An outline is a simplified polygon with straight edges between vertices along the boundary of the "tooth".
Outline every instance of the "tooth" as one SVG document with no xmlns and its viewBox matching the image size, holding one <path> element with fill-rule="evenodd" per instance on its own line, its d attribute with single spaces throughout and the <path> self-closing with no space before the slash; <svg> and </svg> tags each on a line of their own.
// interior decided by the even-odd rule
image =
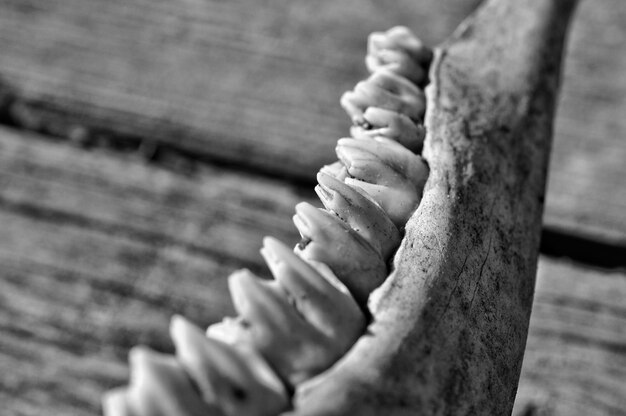
<svg viewBox="0 0 626 416">
<path fill-rule="evenodd" d="M 340 103 L 342 107 L 350 117 L 353 124 L 359 125 L 364 123 L 363 114 L 364 110 L 366 107 L 366 103 L 362 102 L 364 98 L 352 91 L 348 91 L 343 94 L 340 100 Z"/>
<path fill-rule="evenodd" d="M 370 195 L 374 200 L 378 202 L 394 224 L 400 229 L 402 229 L 419 204 L 422 195 L 414 187 L 405 180 L 403 180 L 393 186 L 387 186 L 369 183 L 353 178 L 347 178 L 344 183 L 361 189 Z"/>
<path fill-rule="evenodd" d="M 381 69 L 387 70 L 407 79 L 417 85 L 423 85 L 427 77 L 426 69 L 412 58 L 409 54 L 404 51 L 393 49 L 378 49 L 380 50 L 370 52 L 365 59 L 366 68 L 372 73 Z"/>
<path fill-rule="evenodd" d="M 170 332 L 176 348 L 176 354 L 183 367 L 195 383 L 206 403 L 216 403 L 226 416 L 272 416 L 287 408 L 287 393 L 282 383 L 264 360 L 250 349 L 244 351 L 204 336 L 202 330 L 178 315 L 171 321 Z"/>
<path fill-rule="evenodd" d="M 206 336 L 219 340 L 225 343 L 233 345 L 239 343 L 249 343 L 251 337 L 249 325 L 242 317 L 225 317 L 222 321 L 209 325 L 206 331 Z"/>
<path fill-rule="evenodd" d="M 347 170 L 345 166 L 342 162 L 338 161 L 329 165 L 325 165 L 319 170 L 341 181 L 343 181 L 348 175 Z"/>
<path fill-rule="evenodd" d="M 322 210 L 318 209 L 307 203 L 301 203 L 296 206 L 296 217 L 301 219 L 294 221 L 301 234 L 312 241 L 304 247 L 296 250 L 299 255 L 308 260 L 313 260 L 327 264 L 336 275 L 348 288 L 360 306 L 364 307 L 370 292 L 384 281 L 387 273 L 385 262 L 376 249 L 347 225 L 334 215 Z M 301 226 L 305 223 L 306 227 Z"/>
<path fill-rule="evenodd" d="M 267 237 L 264 241 L 264 246 L 261 251 L 275 278 L 291 296 L 295 303 L 297 308 L 308 322 L 328 337 L 337 347 L 341 351 L 346 351 L 362 332 L 365 326 L 365 318 L 352 296 L 341 291 L 325 278 L 318 271 L 295 254 L 286 246 L 275 239 Z"/>
<path fill-rule="evenodd" d="M 405 115 L 381 108 L 373 107 L 368 107 L 364 114 L 364 119 L 373 127 L 369 130 L 364 131 L 371 137 L 380 136 L 388 138 L 398 142 L 412 152 L 417 154 L 421 151 L 425 134 L 425 130 L 423 125 L 415 123 Z M 353 126 L 352 129 L 358 129 L 358 126 Z"/>
<path fill-rule="evenodd" d="M 423 119 L 425 108 L 425 98 L 424 93 L 411 82 L 395 75 L 389 71 L 381 69 L 369 75 L 371 76 L 364 81 L 359 82 L 354 88 L 351 102 L 359 108 L 362 114 L 369 107 L 377 107 L 393 111 L 404 115 L 417 122 Z"/>
<path fill-rule="evenodd" d="M 337 360 L 341 353 L 325 335 L 303 319 L 287 300 L 284 291 L 274 282 L 263 281 L 245 270 L 231 274 L 229 281 L 229 286 L 235 307 L 242 317 L 250 323 L 252 338 L 251 345 L 261 353 L 283 379 L 292 386 L 321 372 Z"/>
<path fill-rule="evenodd" d="M 133 416 L 128 401 L 128 393 L 127 388 L 116 388 L 105 393 L 102 400 L 103 412 L 104 416 Z"/>
<path fill-rule="evenodd" d="M 428 176 L 428 168 L 421 157 L 414 154 L 396 142 L 392 140 L 380 137 L 375 137 L 371 140 L 361 140 L 345 138 L 338 140 L 337 145 L 337 149 L 342 149 L 347 165 L 349 161 L 348 156 L 353 154 L 362 155 L 376 155 L 376 157 L 402 175 L 417 188 L 421 190 Z M 344 149 L 350 149 L 349 153 Z"/>
<path fill-rule="evenodd" d="M 317 176 L 319 184 L 316 190 L 326 209 L 335 213 L 368 242 L 379 250 L 383 259 L 387 260 L 398 245 L 401 237 L 397 227 L 393 223 L 382 208 L 372 198 L 367 196 L 348 185 L 320 171 Z"/>
<path fill-rule="evenodd" d="M 392 186 L 402 180 L 406 180 L 398 171 L 394 169 L 374 154 L 364 152 L 355 146 L 340 145 L 337 146 L 337 153 L 342 161 L 346 164 L 349 175 L 354 178 L 371 183 L 388 186 Z M 370 159 L 365 159 L 366 155 L 369 155 Z M 354 142 L 357 140 L 349 140 Z"/>
<path fill-rule="evenodd" d="M 401 26 L 397 26 L 390 29 L 386 32 L 387 44 L 390 49 L 400 49 L 411 55 L 414 60 L 424 66 L 428 66 L 432 60 L 433 54 L 430 48 L 425 47 L 422 41 L 410 31 L 407 27 Z"/>
<path fill-rule="evenodd" d="M 135 415 L 166 416 L 174 415 L 187 416 L 220 415 L 219 410 L 212 405 L 204 402 L 197 394 L 186 373 L 175 358 L 171 356 L 154 352 L 145 347 L 136 347 L 131 350 L 129 357 L 131 372 L 131 380 L 127 395 L 127 401 L 130 413 Z"/>
</svg>

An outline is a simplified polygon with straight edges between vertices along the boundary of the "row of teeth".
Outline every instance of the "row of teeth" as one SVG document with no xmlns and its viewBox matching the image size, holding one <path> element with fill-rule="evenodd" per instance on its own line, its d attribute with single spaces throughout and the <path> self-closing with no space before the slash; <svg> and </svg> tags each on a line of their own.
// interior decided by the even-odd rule
<svg viewBox="0 0 626 416">
<path fill-rule="evenodd" d="M 423 91 L 432 54 L 407 28 L 397 27 L 385 32 L 372 33 L 369 38 L 366 65 L 372 75 L 343 96 L 340 102 L 352 120 L 351 137 L 337 141 L 336 151 L 339 161 L 320 169 L 315 190 L 326 209 L 319 209 L 307 203 L 297 204 L 294 222 L 303 240 L 292 250 L 274 238 L 265 237 L 261 253 L 275 279 L 270 281 L 260 279 L 247 270 L 236 271 L 229 278 L 229 286 L 239 318 L 227 318 L 203 331 L 178 315 L 172 319 L 170 330 L 176 349 L 176 356 L 160 354 L 143 347 L 135 347 L 130 354 L 130 386 L 110 391 L 104 398 L 104 413 L 108 416 L 212 415 L 237 416 L 275 416 L 290 408 L 291 395 L 299 384 L 323 372 L 343 356 L 364 332 L 368 323 L 367 300 L 371 292 L 387 278 L 393 255 L 399 245 L 405 224 L 419 204 L 429 169 L 419 155 L 424 137 L 425 98 Z"/>
</svg>

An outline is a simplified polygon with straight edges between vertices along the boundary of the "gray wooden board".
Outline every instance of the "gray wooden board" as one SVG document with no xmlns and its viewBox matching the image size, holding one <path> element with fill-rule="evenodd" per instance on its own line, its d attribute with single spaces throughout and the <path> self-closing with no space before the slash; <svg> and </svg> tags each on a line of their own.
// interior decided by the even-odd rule
<svg viewBox="0 0 626 416">
<path fill-rule="evenodd" d="M 143 342 L 159 350 L 172 350 L 167 333 L 168 318 L 177 312 L 204 326 L 232 312 L 225 278 L 230 271 L 245 265 L 254 269 L 262 267 L 258 251 L 262 235 L 271 234 L 291 243 L 298 239 L 290 220 L 294 203 L 312 194 L 278 182 L 208 167 L 188 177 L 145 164 L 142 160 L 99 151 L 90 152 L 0 127 L 0 353 L 0 400 L 4 415 L 98 415 L 100 396 L 105 389 L 124 383 L 128 375 L 125 356 L 132 345 Z M 626 406 L 623 381 L 626 374 L 626 275 L 621 272 L 602 272 L 542 257 L 516 415 L 524 415 L 531 408 L 553 415 L 621 415 Z"/>
<path fill-rule="evenodd" d="M 346 134 L 348 122 L 338 104 L 339 95 L 365 76 L 363 61 L 367 33 L 397 24 L 410 25 L 429 45 L 441 41 L 478 4 L 478 0 L 400 1 L 390 5 L 359 0 L 346 2 L 268 1 L 253 4 L 243 1 L 222 1 L 68 0 L 45 2 L 30 0 L 4 0 L 0 5 L 0 86 L 5 116 L 24 126 L 60 136 L 96 140 L 123 140 L 129 137 L 158 141 L 194 155 L 312 181 L 319 166 L 333 159 L 334 140 Z M 546 224 L 559 230 L 622 245 L 626 244 L 626 163 L 626 33 L 626 4 L 621 0 L 585 0 L 573 25 L 571 48 L 566 63 L 562 103 L 556 125 L 556 134 L 546 213 Z"/>
</svg>

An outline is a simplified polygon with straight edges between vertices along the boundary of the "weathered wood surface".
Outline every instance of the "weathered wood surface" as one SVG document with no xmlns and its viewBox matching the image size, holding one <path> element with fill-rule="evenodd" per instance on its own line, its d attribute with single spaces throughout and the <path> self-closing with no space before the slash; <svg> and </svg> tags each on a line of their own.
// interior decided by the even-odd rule
<svg viewBox="0 0 626 416">
<path fill-rule="evenodd" d="M 320 165 L 333 159 L 334 140 L 346 133 L 347 120 L 338 105 L 338 96 L 365 73 L 362 64 L 367 33 L 397 24 L 408 24 L 431 45 L 442 40 L 479 1 L 475 0 L 415 1 L 403 0 L 390 4 L 359 1 L 342 2 L 272 1 L 252 4 L 244 1 L 130 1 L 62 0 L 51 2 L 32 0 L 6 0 L 0 3 L 0 80 L 4 118 L 26 127 L 85 142 L 153 140 L 184 151 L 191 156 L 245 165 L 277 175 L 294 176 L 309 182 Z M 557 126 L 546 212 L 546 225 L 555 229 L 625 246 L 626 220 L 626 163 L 626 140 L 626 117 L 626 3 L 622 0 L 585 0 L 580 7 L 566 64 L 561 106 Z"/>
<path fill-rule="evenodd" d="M 569 263 L 542 258 L 539 264 L 537 283 L 529 334 L 515 408 L 513 414 L 523 416 L 607 415 L 622 416 L 626 414 L 626 275 L 622 272 L 609 272 L 589 269 Z"/>
</svg>

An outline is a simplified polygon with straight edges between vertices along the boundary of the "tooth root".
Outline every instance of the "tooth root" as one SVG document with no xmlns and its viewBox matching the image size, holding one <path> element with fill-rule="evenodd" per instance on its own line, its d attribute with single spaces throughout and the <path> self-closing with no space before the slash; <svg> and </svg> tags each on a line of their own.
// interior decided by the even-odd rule
<svg viewBox="0 0 626 416">
<path fill-rule="evenodd" d="M 351 295 L 340 290 L 331 283 L 314 268 L 296 255 L 286 246 L 275 239 L 269 237 L 264 239 L 264 245 L 262 253 L 275 278 L 291 296 L 305 319 L 330 339 L 335 345 L 337 349 L 343 352 L 353 344 L 365 327 L 365 317 Z"/>
<path fill-rule="evenodd" d="M 334 273 L 348 288 L 359 305 L 364 308 L 371 291 L 380 285 L 387 275 L 386 265 L 379 252 L 347 225 L 334 215 L 318 209 L 307 203 L 301 203 L 296 206 L 297 215 L 300 219 L 295 222 L 301 233 L 312 240 L 305 247 L 296 249 L 297 254 L 308 260 L 312 260 L 327 264 Z"/>
<path fill-rule="evenodd" d="M 389 218 L 383 209 L 372 199 L 348 185 L 320 171 L 316 177 L 320 185 L 316 189 L 320 198 L 327 209 L 334 212 L 352 228 L 373 246 L 378 248 L 384 260 L 388 260 L 399 244 L 401 238 L 398 229 Z"/>
<path fill-rule="evenodd" d="M 163 354 L 157 353 L 144 347 L 136 347 L 130 352 L 131 382 L 128 391 L 127 401 L 132 413 L 138 415 L 165 416 L 173 415 L 190 416 L 217 415 L 221 414 L 217 408 L 204 402 L 196 393 L 186 373 L 174 357 Z"/>
<path fill-rule="evenodd" d="M 419 193 L 411 186 L 406 186 L 390 187 L 366 182 L 351 178 L 346 178 L 346 184 L 357 187 L 368 193 L 374 200 L 378 202 L 394 224 L 399 228 L 403 228 L 406 223 L 417 207 L 421 199 L 421 193 Z"/>
<path fill-rule="evenodd" d="M 250 350 L 245 352 L 216 340 L 205 337 L 200 329 L 181 317 L 173 317 L 170 332 L 176 348 L 176 354 L 183 367 L 195 382 L 206 403 L 216 403 L 226 416 L 271 416 L 287 408 L 287 393 L 281 382 L 263 359 Z"/>
</svg>

